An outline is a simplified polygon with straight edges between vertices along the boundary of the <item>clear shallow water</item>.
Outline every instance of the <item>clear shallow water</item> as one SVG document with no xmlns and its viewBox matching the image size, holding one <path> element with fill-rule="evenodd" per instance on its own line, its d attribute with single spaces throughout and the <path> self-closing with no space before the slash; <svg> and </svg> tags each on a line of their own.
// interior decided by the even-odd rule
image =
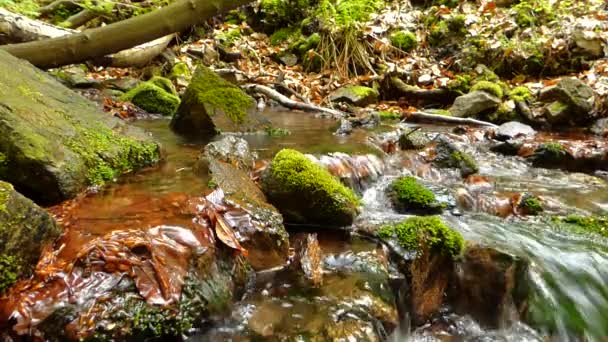
<svg viewBox="0 0 608 342">
<path fill-rule="evenodd" d="M 445 340 L 437 333 L 429 334 L 424 328 L 412 333 L 398 330 L 389 338 L 393 341 L 413 340 L 418 341 L 453 340 L 480 341 L 527 341 L 544 340 L 549 336 L 558 341 L 576 340 L 579 336 L 587 336 L 589 340 L 604 340 L 608 333 L 608 242 L 596 236 L 574 235 L 556 228 L 547 220 L 513 218 L 503 219 L 485 214 L 465 212 L 457 216 L 446 213 L 443 217 L 468 240 L 498 248 L 530 260 L 530 276 L 536 295 L 531 305 L 535 321 L 544 323 L 547 331 L 533 331 L 524 323 L 496 331 L 487 331 L 466 317 L 445 315 L 446 336 L 456 336 Z M 150 132 L 164 147 L 166 159 L 160 166 L 121 178 L 118 183 L 80 201 L 73 212 L 77 217 L 71 220 L 76 241 L 84 241 L 118 227 L 147 228 L 161 223 L 186 225 L 190 218 L 178 209 L 189 196 L 199 196 L 207 190 L 207 169 L 197 167 L 196 160 L 205 142 L 184 141 L 168 129 L 168 120 L 151 120 L 134 123 Z M 262 275 L 253 288 L 224 322 L 212 328 L 213 335 L 196 336 L 192 340 L 249 340 L 249 332 L 267 333 L 268 325 L 287 335 L 305 324 L 320 327 L 333 317 L 329 306 L 336 303 L 326 299 L 348 290 L 360 280 L 358 274 L 328 275 L 326 292 L 311 289 L 291 273 Z M 531 168 L 518 158 L 508 158 L 488 153 L 482 144 L 463 144 L 469 152 L 473 152 L 479 162 L 481 173 L 489 178 L 496 192 L 529 192 L 556 203 L 562 212 L 605 213 L 608 207 L 608 184 L 603 180 L 589 175 Z M 368 133 L 359 129 L 349 137 L 336 137 L 332 133 L 336 125 L 334 121 L 317 118 L 307 113 L 269 112 L 274 127 L 288 129 L 293 134 L 283 137 L 270 137 L 264 134 L 249 134 L 244 137 L 261 158 L 269 158 L 282 148 L 294 148 L 303 152 L 316 154 L 338 151 L 353 153 L 377 153 L 377 149 L 369 146 Z M 363 211 L 358 221 L 376 223 L 401 220 L 406 217 L 392 211 L 384 194 L 385 186 L 398 175 L 410 173 L 400 161 L 404 155 L 390 156 L 386 163 L 391 166 L 380 179 L 363 193 Z M 377 253 L 377 245 L 369 241 L 321 236 L 320 240 L 326 269 L 331 269 L 332 265 L 352 259 L 350 254 L 365 255 Z M 423 180 L 445 202 L 454 203 L 454 191 L 463 184 L 457 177 L 447 177 L 442 173 Z M 443 127 L 430 130 L 445 131 Z"/>
</svg>

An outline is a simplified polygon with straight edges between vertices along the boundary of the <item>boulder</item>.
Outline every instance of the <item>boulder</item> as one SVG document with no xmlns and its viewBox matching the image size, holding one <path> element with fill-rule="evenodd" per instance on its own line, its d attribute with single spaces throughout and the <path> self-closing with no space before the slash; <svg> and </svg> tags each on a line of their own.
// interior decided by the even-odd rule
<svg viewBox="0 0 608 342">
<path fill-rule="evenodd" d="M 183 135 L 199 138 L 208 138 L 214 136 L 217 131 L 227 132 L 232 131 L 251 131 L 262 125 L 263 119 L 255 114 L 256 102 L 237 86 L 225 80 L 204 65 L 199 65 L 194 74 L 188 87 L 185 92 L 178 110 L 171 120 L 171 128 L 176 132 Z"/>
<path fill-rule="evenodd" d="M 428 138 L 426 134 L 417 130 L 414 130 L 401 134 L 398 141 L 399 145 L 402 150 L 416 150 L 421 149 L 425 147 L 431 143 L 431 139 Z"/>
<path fill-rule="evenodd" d="M 165 78 L 155 76 L 149 81 L 140 83 L 121 97 L 121 101 L 130 101 L 135 105 L 149 113 L 156 114 L 161 114 L 167 116 L 173 115 L 179 106 L 180 102 L 177 92 L 171 81 Z"/>
<path fill-rule="evenodd" d="M 358 106 L 363 107 L 376 102 L 379 96 L 379 92 L 375 89 L 367 87 L 361 86 L 347 86 L 338 89 L 332 93 L 329 97 L 331 102 L 346 102 Z"/>
<path fill-rule="evenodd" d="M 244 170 L 240 170 L 225 162 L 212 159 L 209 162 L 209 169 L 214 183 L 223 190 L 227 200 L 245 209 L 251 218 L 245 222 L 241 222 L 235 218 L 234 223 L 239 223 L 232 226 L 233 230 L 237 233 L 238 239 L 242 246 L 249 251 L 247 259 L 255 270 L 261 270 L 286 265 L 289 251 L 289 236 L 283 225 L 283 218 L 276 208 L 266 202 L 265 196 Z"/>
<path fill-rule="evenodd" d="M 513 312 L 518 313 L 522 318 L 525 313 L 529 293 L 528 264 L 526 260 L 508 253 L 492 248 L 475 245 L 467 247 L 462 258 L 458 261 L 455 284 L 450 296 L 455 309 L 459 314 L 468 314 L 484 326 L 494 329 L 502 327 L 501 323 L 504 323 L 513 318 Z"/>
<path fill-rule="evenodd" d="M 528 158 L 535 167 L 570 169 L 575 168 L 577 162 L 572 154 L 561 144 L 557 142 L 546 142 L 548 143 L 543 143 L 537 146 L 532 155 Z"/>
<path fill-rule="evenodd" d="M 512 121 L 503 124 L 498 127 L 495 132 L 494 139 L 501 141 L 507 141 L 515 138 L 526 137 L 530 137 L 535 135 L 536 131 L 531 127 L 525 124 L 519 123 L 521 122 Z"/>
<path fill-rule="evenodd" d="M 90 185 L 101 185 L 126 172 L 130 172 L 157 162 L 160 156 L 159 146 L 151 141 L 138 129 L 131 127 L 101 111 L 92 103 L 78 95 L 35 67 L 0 50 L 0 72 L 3 76 L 0 87 L 0 179 L 12 183 L 19 192 L 39 203 L 52 204 L 72 197 Z"/>
<path fill-rule="evenodd" d="M 561 79 L 557 85 L 548 87 L 542 89 L 539 95 L 539 100 L 552 103 L 545 107 L 545 112 L 547 120 L 552 124 L 556 125 L 567 124 L 584 124 L 593 119 L 592 111 L 593 109 L 595 98 L 592 88 L 587 85 L 577 78 L 567 77 Z"/>
<path fill-rule="evenodd" d="M 466 177 L 479 171 L 479 169 L 475 161 L 471 155 L 461 150 L 455 145 L 444 138 L 440 138 L 435 148 L 435 157 L 433 160 L 433 165 L 440 168 L 452 168 L 459 169 L 462 177 Z"/>
<path fill-rule="evenodd" d="M 500 103 L 500 99 L 484 91 L 476 91 L 460 96 L 456 98 L 450 110 L 451 115 L 457 117 L 473 117 L 493 109 L 497 108 Z"/>
<path fill-rule="evenodd" d="M 392 182 L 387 189 L 387 194 L 394 208 L 398 211 L 404 213 L 430 214 L 439 213 L 442 211 L 443 207 L 440 203 L 438 203 L 433 192 L 417 181 L 415 177 L 405 176 L 406 177 L 401 177 Z"/>
<path fill-rule="evenodd" d="M 283 149 L 277 153 L 269 167 L 263 172 L 261 180 L 262 188 L 271 204 L 275 205 L 283 215 L 287 223 L 307 223 L 334 226 L 346 226 L 351 224 L 358 212 L 359 200 L 352 190 L 346 187 L 325 169 L 314 163 L 302 153 L 289 149 Z"/>
<path fill-rule="evenodd" d="M 0 181 L 0 293 L 2 293 L 18 279 L 29 276 L 37 262 L 44 244 L 51 242 L 60 234 L 61 230 L 47 212 L 19 193 L 8 183 Z"/>
</svg>

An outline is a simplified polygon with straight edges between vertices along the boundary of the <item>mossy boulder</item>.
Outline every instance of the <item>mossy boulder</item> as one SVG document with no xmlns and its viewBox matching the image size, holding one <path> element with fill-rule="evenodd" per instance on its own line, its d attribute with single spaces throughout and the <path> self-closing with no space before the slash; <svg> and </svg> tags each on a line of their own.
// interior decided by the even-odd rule
<svg viewBox="0 0 608 342">
<path fill-rule="evenodd" d="M 415 177 L 405 176 L 406 177 L 401 177 L 392 182 L 387 189 L 388 195 L 394 208 L 400 212 L 428 213 L 428 214 L 440 212 L 442 210 L 442 206 L 437 201 L 433 192 L 417 181 Z"/>
<path fill-rule="evenodd" d="M 544 88 L 539 95 L 540 101 L 552 103 L 546 109 L 546 118 L 550 123 L 555 125 L 574 124 L 585 124 L 589 123 L 594 119 L 593 112 L 595 96 L 592 88 L 577 78 L 567 77 L 561 79 L 557 85 Z"/>
<path fill-rule="evenodd" d="M 422 249 L 448 257 L 453 258 L 460 254 L 464 246 L 464 240 L 461 234 L 451 229 L 437 216 L 426 216 L 420 217 L 416 216 L 399 223 L 382 227 L 378 232 L 379 236 L 384 239 L 388 239 L 395 238 L 401 247 L 409 251 L 419 251 Z"/>
<path fill-rule="evenodd" d="M 540 144 L 529 158 L 534 166 L 546 168 L 559 168 L 568 169 L 574 167 L 576 163 L 574 156 L 569 152 L 566 149 L 560 142 L 548 142 L 546 143 Z"/>
<path fill-rule="evenodd" d="M 155 75 L 150 81 L 141 83 L 129 91 L 121 97 L 121 100 L 126 101 L 130 101 L 137 106 L 150 113 L 160 114 L 169 116 L 174 114 L 180 104 L 180 100 L 174 87 L 170 80 Z"/>
<path fill-rule="evenodd" d="M 418 130 L 414 130 L 401 134 L 398 141 L 399 145 L 402 150 L 412 150 L 421 149 L 425 147 L 431 143 L 431 139 L 428 138 L 426 134 Z"/>
<path fill-rule="evenodd" d="M 90 185 L 101 185 L 124 173 L 158 162 L 160 149 L 140 130 L 129 126 L 101 111 L 93 104 L 26 62 L 0 51 L 0 71 L 3 76 L 0 85 L 0 153 L 3 157 L 0 166 L 0 179 L 10 182 L 21 193 L 39 203 L 52 204 L 72 197 Z"/>
<path fill-rule="evenodd" d="M 571 215 L 567 216 L 556 220 L 560 222 L 568 224 L 569 228 L 570 228 L 581 233 L 593 233 L 608 237 L 608 216 L 589 216 Z"/>
<path fill-rule="evenodd" d="M 450 115 L 457 117 L 474 117 L 486 113 L 494 111 L 499 105 L 501 103 L 499 98 L 489 92 L 479 90 L 481 91 L 473 91 L 465 95 L 457 97 L 450 109 Z"/>
<path fill-rule="evenodd" d="M 353 191 L 343 185 L 325 169 L 314 163 L 303 154 L 297 151 L 289 149 L 284 149 L 278 152 L 269 167 L 262 173 L 262 188 L 269 201 L 278 208 L 288 223 L 307 223 L 325 225 L 342 226 L 351 225 L 358 212 L 359 200 Z"/>
<path fill-rule="evenodd" d="M 50 242 L 60 234 L 61 230 L 47 212 L 19 193 L 8 183 L 0 181 L 0 294 L 22 277 L 29 276 L 38 260 L 43 244 Z"/>
<path fill-rule="evenodd" d="M 225 80 L 205 66 L 199 65 L 196 70 L 189 85 L 182 98 L 182 102 L 171 122 L 171 127 L 176 133 L 194 137 L 207 138 L 216 134 L 218 130 L 223 131 L 249 131 L 261 125 L 262 120 L 253 113 L 256 105 L 255 101 L 237 86 Z"/>
<path fill-rule="evenodd" d="M 452 168 L 459 169 L 462 177 L 466 177 L 479 171 L 479 169 L 473 157 L 469 154 L 460 150 L 453 144 L 445 139 L 440 139 L 435 148 L 435 158 L 432 163 L 439 168 Z"/>
<path fill-rule="evenodd" d="M 517 206 L 518 211 L 524 215 L 537 215 L 541 213 L 544 209 L 542 203 L 539 198 L 529 194 L 523 194 L 521 197 L 519 202 Z"/>
<path fill-rule="evenodd" d="M 339 89 L 332 93 L 329 98 L 333 102 L 346 102 L 354 105 L 363 107 L 376 102 L 379 96 L 379 92 L 375 89 L 367 87 L 361 86 L 346 86 Z"/>
</svg>

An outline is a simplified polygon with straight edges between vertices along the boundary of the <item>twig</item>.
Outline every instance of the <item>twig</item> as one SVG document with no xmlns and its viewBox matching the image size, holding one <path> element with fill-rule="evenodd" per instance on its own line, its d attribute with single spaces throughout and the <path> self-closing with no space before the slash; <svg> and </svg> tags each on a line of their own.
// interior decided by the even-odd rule
<svg viewBox="0 0 608 342">
<path fill-rule="evenodd" d="M 437 123 L 458 124 L 487 127 L 495 128 L 499 127 L 492 123 L 475 119 L 455 117 L 421 112 L 413 112 L 408 114 L 408 116 L 402 121 L 420 121 Z"/>
<path fill-rule="evenodd" d="M 323 107 L 321 107 L 311 104 L 294 101 L 273 89 L 266 86 L 261 85 L 257 84 L 248 84 L 243 86 L 243 88 L 249 91 L 259 93 L 265 95 L 270 98 L 278 102 L 283 106 L 290 109 L 295 109 L 310 112 L 321 112 L 330 114 L 336 118 L 340 118 L 345 116 L 345 114 L 339 111 Z"/>
</svg>

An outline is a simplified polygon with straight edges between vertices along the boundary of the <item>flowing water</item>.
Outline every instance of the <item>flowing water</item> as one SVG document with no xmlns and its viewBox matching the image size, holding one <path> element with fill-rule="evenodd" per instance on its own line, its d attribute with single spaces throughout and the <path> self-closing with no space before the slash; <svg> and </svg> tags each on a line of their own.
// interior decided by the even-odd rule
<svg viewBox="0 0 608 342">
<path fill-rule="evenodd" d="M 416 174 L 451 208 L 442 217 L 467 240 L 478 242 L 530 260 L 529 274 L 534 297 L 530 304 L 531 318 L 541 328 L 536 330 L 521 322 L 496 330 L 485 330 L 470 318 L 445 312 L 441 331 L 422 328 L 410 332 L 403 318 L 391 336 L 376 323 L 379 316 L 397 321 L 397 315 L 384 303 L 400 296 L 389 290 L 386 279 L 394 277 L 385 252 L 376 242 L 346 234 L 320 233 L 318 242 L 324 273 L 322 285 L 313 287 L 292 269 L 263 272 L 230 314 L 207 330 L 190 338 L 194 341 L 251 340 L 250 336 L 263 337 L 274 336 L 304 340 L 310 337 L 300 331 L 328 333 L 328 327 L 339 315 L 366 321 L 351 335 L 365 341 L 370 336 L 383 336 L 392 341 L 448 341 L 543 341 L 549 338 L 561 341 L 587 339 L 605 341 L 608 335 L 608 241 L 595 235 L 572 234 L 556 226 L 551 221 L 530 217 L 500 217 L 484 212 L 482 205 L 476 205 L 474 211 L 462 211 L 455 206 L 457 189 L 467 187 L 458 176 L 449 172 L 417 168 L 415 160 L 405 153 L 385 155 L 370 143 L 369 131 L 357 130 L 348 137 L 333 136 L 336 123 L 303 113 L 269 112 L 269 117 L 274 126 L 291 130 L 291 136 L 273 137 L 263 134 L 252 134 L 243 136 L 260 158 L 271 158 L 280 148 L 291 148 L 317 155 L 339 151 L 351 154 L 375 154 L 374 169 L 365 174 L 371 179 L 357 186 L 362 191 L 363 209 L 357 222 L 380 223 L 402 220 L 405 216 L 392 211 L 383 190 L 391 180 L 402 174 Z M 114 229 L 146 229 L 160 224 L 182 226 L 191 225 L 191 216 L 179 209 L 189 196 L 200 196 L 209 191 L 207 170 L 196 162 L 204 142 L 190 142 L 182 140 L 171 133 L 164 119 L 137 122 L 164 145 L 166 160 L 158 167 L 125 177 L 98 193 L 88 195 L 65 208 L 52 210 L 59 213 L 70 212 L 68 216 L 60 218 L 69 226 L 72 248 Z M 515 157 L 503 157 L 488 152 L 483 142 L 475 143 L 462 138 L 462 147 L 475 155 L 480 167 L 480 174 L 486 177 L 490 192 L 471 193 L 474 202 L 485 196 L 498 198 L 524 192 L 542 197 L 552 213 L 605 213 L 608 209 L 608 182 L 590 175 L 533 168 Z M 293 233 L 291 237 L 292 245 L 301 247 L 308 233 Z M 448 132 L 447 127 L 424 127 L 426 132 Z M 378 299 L 365 291 L 375 287 Z M 352 331 L 341 325 L 341 331 Z M 332 159 L 325 163 L 339 162 Z"/>
</svg>

